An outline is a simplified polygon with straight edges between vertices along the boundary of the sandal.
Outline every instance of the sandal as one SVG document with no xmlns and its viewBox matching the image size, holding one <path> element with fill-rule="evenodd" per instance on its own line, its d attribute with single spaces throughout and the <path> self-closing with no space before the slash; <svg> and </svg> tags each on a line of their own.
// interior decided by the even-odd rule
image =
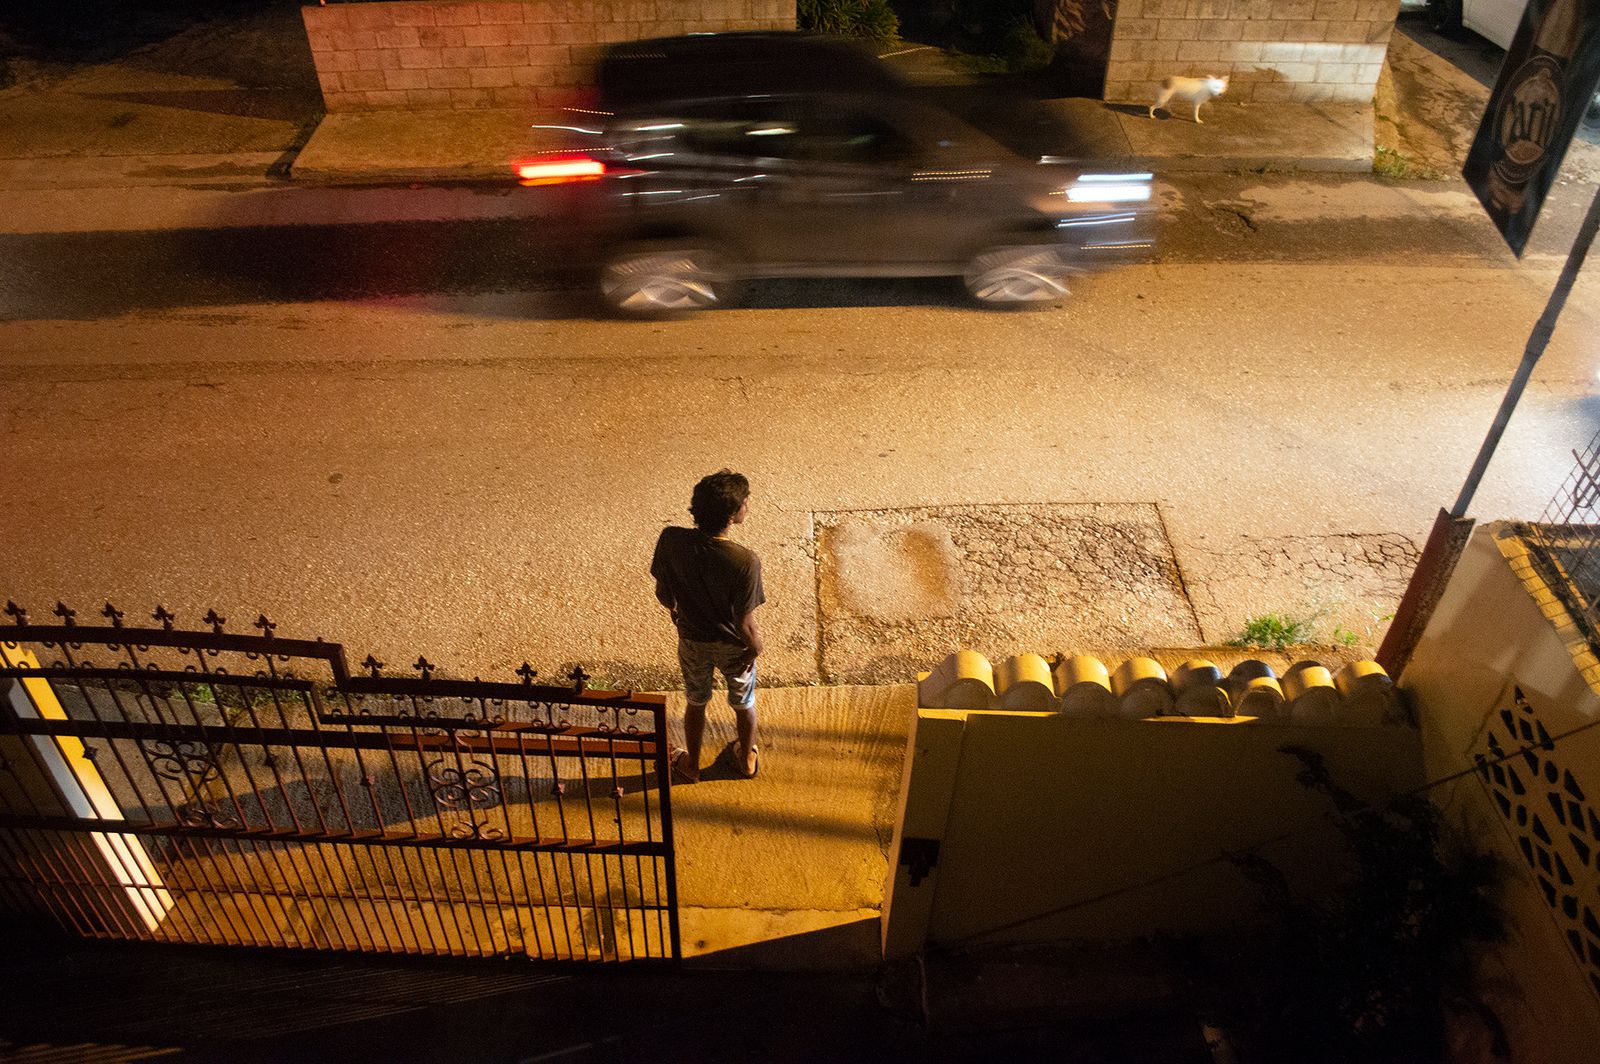
<svg viewBox="0 0 1600 1064">
<path fill-rule="evenodd" d="M 699 782 L 699 773 L 690 774 L 681 764 L 687 756 L 688 750 L 681 748 L 676 748 L 669 754 L 669 764 L 671 780 L 675 783 L 691 784 Z"/>
<path fill-rule="evenodd" d="M 744 759 L 738 757 L 736 742 L 733 746 L 734 760 L 734 770 L 740 779 L 755 779 L 759 772 L 759 747 L 753 744 L 749 749 L 749 754 L 755 764 L 747 774 L 743 771 Z"/>
</svg>

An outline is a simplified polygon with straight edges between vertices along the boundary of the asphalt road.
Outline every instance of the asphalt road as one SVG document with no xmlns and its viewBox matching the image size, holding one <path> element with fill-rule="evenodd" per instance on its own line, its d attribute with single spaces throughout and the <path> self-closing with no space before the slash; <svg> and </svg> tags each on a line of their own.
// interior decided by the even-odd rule
<svg viewBox="0 0 1600 1064">
<path fill-rule="evenodd" d="M 1516 264 L 1459 186 L 1225 174 L 1165 185 L 1158 260 L 1085 279 L 1069 306 L 1015 315 L 967 308 L 945 281 L 789 282 L 754 287 L 744 307 L 689 320 L 644 324 L 598 319 L 563 266 L 572 248 L 558 228 L 530 219 L 0 237 L 0 591 L 44 615 L 58 597 L 87 609 L 109 598 L 132 614 L 161 602 L 193 622 L 211 606 L 239 622 L 265 610 L 284 634 L 321 635 L 393 662 L 424 652 L 453 673 L 505 674 L 525 657 L 547 674 L 579 662 L 606 681 L 649 686 L 672 680 L 671 633 L 643 574 L 657 530 L 681 519 L 693 480 L 725 464 L 749 473 L 757 494 L 743 537 L 767 559 L 770 680 L 904 679 L 904 663 L 829 660 L 816 528 L 854 510 L 887 520 L 909 507 L 963 507 L 1004 517 L 1013 504 L 1152 503 L 1192 606 L 1189 617 L 1162 616 L 1139 573 L 1100 573 L 1111 620 L 1068 631 L 1069 646 L 1035 645 L 1025 624 L 992 653 L 1132 647 L 1179 632 L 1225 641 L 1252 615 L 1276 609 L 1314 620 L 1319 636 L 1374 645 L 1406 575 L 1404 544 L 1419 545 L 1436 509 L 1452 501 L 1545 298 L 1586 189 L 1565 185 L 1531 255 Z M 1537 516 L 1600 423 L 1595 281 L 1584 278 L 1477 501 L 1479 518 Z"/>
<path fill-rule="evenodd" d="M 287 224 L 269 226 L 231 223 L 220 208 L 204 226 L 112 231 L 8 232 L 0 219 L 0 319 L 87 319 L 174 308 L 516 291 L 571 292 L 576 298 L 539 313 L 590 316 L 597 310 L 582 297 L 583 279 L 570 268 L 584 249 L 574 224 L 549 214 L 538 190 L 459 187 L 422 190 L 290 190 L 271 194 L 282 206 L 271 212 Z M 1380 265 L 1395 259 L 1510 269 L 1517 265 L 1459 185 L 1445 182 L 1388 183 L 1364 177 L 1229 175 L 1186 175 L 1162 179 L 1162 216 L 1154 261 L 1165 266 L 1195 263 L 1336 263 Z M 764 283 L 747 292 L 744 306 L 769 308 L 960 303 L 947 282 L 856 281 Z M 1527 257 L 1540 265 L 1563 255 L 1586 202 L 1587 185 L 1558 185 Z M 181 192 L 139 188 L 142 209 L 153 196 L 182 201 Z M 39 207 L 36 197 L 18 204 L 11 221 L 26 221 Z M 407 208 L 426 197 L 426 208 L 413 215 Z"/>
</svg>

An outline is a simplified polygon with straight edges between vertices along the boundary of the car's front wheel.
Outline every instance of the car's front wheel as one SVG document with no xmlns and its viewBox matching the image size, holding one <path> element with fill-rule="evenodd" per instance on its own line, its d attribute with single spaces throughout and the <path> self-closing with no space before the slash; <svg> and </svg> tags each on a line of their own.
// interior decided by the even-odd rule
<svg viewBox="0 0 1600 1064">
<path fill-rule="evenodd" d="M 1072 271 L 1060 249 L 1053 247 L 1019 246 L 991 248 L 974 257 L 966 269 L 963 279 L 968 294 L 980 304 L 997 307 L 1044 303 L 1062 300 L 1069 296 L 1068 278 Z"/>
<path fill-rule="evenodd" d="M 727 303 L 733 294 L 734 276 L 728 259 L 713 248 L 686 244 L 660 245 L 630 245 L 610 255 L 602 266 L 599 281 L 600 294 L 611 309 L 626 316 L 647 317 L 710 309 Z"/>
</svg>

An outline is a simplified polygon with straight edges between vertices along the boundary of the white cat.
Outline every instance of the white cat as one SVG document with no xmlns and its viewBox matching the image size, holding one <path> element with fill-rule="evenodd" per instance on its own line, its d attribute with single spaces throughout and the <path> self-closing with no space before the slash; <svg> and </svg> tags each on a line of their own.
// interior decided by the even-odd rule
<svg viewBox="0 0 1600 1064">
<path fill-rule="evenodd" d="M 1190 101 L 1193 106 L 1193 119 L 1198 124 L 1203 124 L 1199 116 L 1201 106 L 1214 97 L 1226 93 L 1229 77 L 1174 77 L 1164 78 L 1157 100 L 1149 107 L 1149 116 L 1153 118 L 1157 108 L 1166 108 L 1169 101 L 1175 97 Z"/>
</svg>

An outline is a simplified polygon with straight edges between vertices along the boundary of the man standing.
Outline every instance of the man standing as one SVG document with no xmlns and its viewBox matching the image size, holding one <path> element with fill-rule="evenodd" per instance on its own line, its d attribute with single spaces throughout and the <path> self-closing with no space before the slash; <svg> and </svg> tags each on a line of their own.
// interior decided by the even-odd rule
<svg viewBox="0 0 1600 1064">
<path fill-rule="evenodd" d="M 686 691 L 685 748 L 671 752 L 672 775 L 676 782 L 697 782 L 706 708 L 712 696 L 713 670 L 721 671 L 726 681 L 729 703 L 735 714 L 737 738 L 733 748 L 735 770 L 746 779 L 758 773 L 755 700 L 756 660 L 764 648 L 754 612 L 765 600 L 758 555 L 727 538 L 731 526 L 744 522 L 748 511 L 749 483 L 745 476 L 725 469 L 701 479 L 693 490 L 690 509 L 696 528 L 667 527 L 659 536 L 651 566 L 658 600 L 669 610 L 679 633 L 679 658 Z"/>
</svg>

